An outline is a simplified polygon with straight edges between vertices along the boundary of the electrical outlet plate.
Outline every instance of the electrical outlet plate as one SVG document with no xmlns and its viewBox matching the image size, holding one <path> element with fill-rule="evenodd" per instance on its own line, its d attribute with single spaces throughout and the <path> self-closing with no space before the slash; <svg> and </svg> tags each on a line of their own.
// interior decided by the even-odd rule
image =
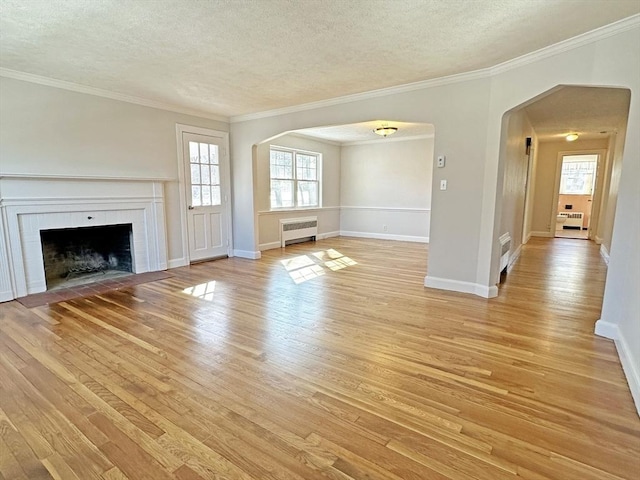
<svg viewBox="0 0 640 480">
<path fill-rule="evenodd" d="M 445 167 L 446 161 L 446 157 L 443 155 L 441 155 L 437 157 L 437 166 L 438 168 L 442 168 Z"/>
</svg>

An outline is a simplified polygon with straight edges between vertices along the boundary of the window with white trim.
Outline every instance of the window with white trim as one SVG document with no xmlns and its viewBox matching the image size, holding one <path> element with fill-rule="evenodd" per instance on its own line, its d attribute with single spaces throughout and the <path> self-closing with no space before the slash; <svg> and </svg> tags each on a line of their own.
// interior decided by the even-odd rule
<svg viewBox="0 0 640 480">
<path fill-rule="evenodd" d="M 270 150 L 270 201 L 271 209 L 320 207 L 320 176 L 321 154 L 317 153 L 272 146 Z"/>
</svg>

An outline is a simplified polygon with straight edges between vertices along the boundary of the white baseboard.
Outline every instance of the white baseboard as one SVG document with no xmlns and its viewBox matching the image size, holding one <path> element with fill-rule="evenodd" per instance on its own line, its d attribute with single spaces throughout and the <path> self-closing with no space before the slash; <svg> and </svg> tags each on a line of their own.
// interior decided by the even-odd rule
<svg viewBox="0 0 640 480">
<path fill-rule="evenodd" d="M 638 370 L 638 359 L 633 359 L 630 348 L 629 348 L 624 336 L 620 335 L 618 339 L 615 340 L 616 347 L 626 378 L 628 384 L 639 416 L 640 416 L 640 373 Z"/>
<path fill-rule="evenodd" d="M 495 298 L 498 294 L 498 290 L 497 286 L 486 286 L 468 282 L 447 279 L 429 276 L 426 276 L 424 282 L 425 287 L 459 292 L 464 293 L 470 293 L 485 298 Z"/>
<path fill-rule="evenodd" d="M 530 235 L 530 236 L 537 237 L 553 238 L 555 234 L 547 231 L 532 231 Z"/>
<path fill-rule="evenodd" d="M 281 248 L 281 242 L 277 241 L 275 242 L 270 242 L 262 244 L 259 245 L 259 250 L 262 251 L 279 248 Z"/>
<path fill-rule="evenodd" d="M 329 238 L 336 237 L 340 236 L 341 232 L 339 231 L 332 231 L 334 232 L 320 233 L 317 236 L 318 241 L 319 240 L 323 240 Z"/>
<path fill-rule="evenodd" d="M 403 235 L 385 234 L 366 232 L 340 231 L 340 236 L 363 238 L 379 239 L 384 240 L 390 240 L 410 242 L 419 243 L 429 243 L 429 237 Z"/>
<path fill-rule="evenodd" d="M 509 269 L 513 266 L 519 257 L 522 251 L 522 244 L 517 247 L 517 249 L 511 255 L 509 259 L 508 268 Z"/>
<path fill-rule="evenodd" d="M 639 416 L 640 416 L 640 372 L 637 365 L 639 359 L 633 359 L 631 349 L 629 348 L 625 338 L 621 333 L 617 324 L 600 319 L 596 322 L 594 334 L 614 340 L 617 352 L 635 405 Z"/>
<path fill-rule="evenodd" d="M 599 245 L 603 243 L 603 239 L 600 237 L 596 235 L 594 238 L 594 242 Z"/>
<path fill-rule="evenodd" d="M 4 291 L 0 292 L 0 302 L 3 302 L 10 301 L 16 298 L 11 290 L 6 290 L 8 291 Z"/>
<path fill-rule="evenodd" d="M 599 319 L 596 323 L 594 333 L 599 336 L 610 339 L 615 340 L 618 338 L 619 334 L 618 326 L 616 324 Z"/>
<path fill-rule="evenodd" d="M 233 255 L 241 258 L 252 259 L 260 259 L 261 257 L 261 252 L 259 251 L 251 251 L 237 250 L 233 249 Z"/>
<path fill-rule="evenodd" d="M 601 244 L 600 247 L 600 253 L 604 260 L 607 265 L 609 264 L 609 261 L 610 257 L 608 249 L 606 248 L 604 244 Z"/>
<path fill-rule="evenodd" d="M 183 258 L 173 259 L 169 259 L 167 263 L 167 268 L 171 269 L 180 267 L 187 266 L 189 263 L 185 257 L 181 257 Z"/>
</svg>

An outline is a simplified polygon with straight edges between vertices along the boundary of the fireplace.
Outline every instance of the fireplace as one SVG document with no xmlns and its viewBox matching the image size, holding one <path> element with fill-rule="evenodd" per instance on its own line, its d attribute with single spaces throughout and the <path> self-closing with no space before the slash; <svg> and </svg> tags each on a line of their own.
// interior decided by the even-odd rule
<svg viewBox="0 0 640 480">
<path fill-rule="evenodd" d="M 105 225 L 73 228 L 40 230 L 46 286 L 48 290 L 80 285 L 131 274 L 133 273 L 132 238 L 132 224 Z"/>
</svg>

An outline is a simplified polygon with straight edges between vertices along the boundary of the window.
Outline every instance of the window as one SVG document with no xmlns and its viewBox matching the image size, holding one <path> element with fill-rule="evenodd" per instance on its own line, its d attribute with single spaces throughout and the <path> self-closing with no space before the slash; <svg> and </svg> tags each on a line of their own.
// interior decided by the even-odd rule
<svg viewBox="0 0 640 480">
<path fill-rule="evenodd" d="M 567 156 L 563 157 L 562 170 L 561 175 L 560 194 L 591 195 L 593 192 L 596 177 L 597 155 L 585 155 L 579 156 Z"/>
<path fill-rule="evenodd" d="M 192 192 L 191 198 L 192 206 L 196 207 L 201 206 L 216 206 L 221 204 L 219 161 L 218 146 L 213 144 L 204 143 L 189 141 L 189 149 Z"/>
<path fill-rule="evenodd" d="M 316 207 L 320 206 L 319 195 L 320 187 L 319 174 L 321 158 L 320 153 L 298 151 L 279 147 L 271 147 L 270 152 L 270 176 L 271 182 L 270 195 L 271 209 L 288 208 Z"/>
</svg>

